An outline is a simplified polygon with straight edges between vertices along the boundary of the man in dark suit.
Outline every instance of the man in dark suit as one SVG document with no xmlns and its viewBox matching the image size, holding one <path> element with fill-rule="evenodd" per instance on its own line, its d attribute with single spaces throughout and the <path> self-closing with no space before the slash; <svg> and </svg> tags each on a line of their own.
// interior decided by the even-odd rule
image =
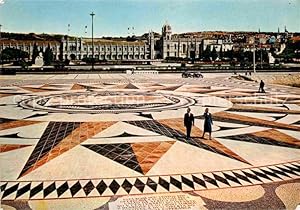
<svg viewBox="0 0 300 210">
<path fill-rule="evenodd" d="M 264 88 L 265 84 L 263 81 L 264 80 L 261 80 L 258 92 L 260 92 L 265 93 L 265 92 Z"/>
<path fill-rule="evenodd" d="M 186 133 L 187 131 L 186 138 L 189 139 L 190 137 L 192 127 L 194 124 L 194 117 L 192 113 L 190 113 L 191 109 L 189 108 L 188 107 L 187 112 L 184 117 L 184 125 L 186 128 Z"/>
</svg>

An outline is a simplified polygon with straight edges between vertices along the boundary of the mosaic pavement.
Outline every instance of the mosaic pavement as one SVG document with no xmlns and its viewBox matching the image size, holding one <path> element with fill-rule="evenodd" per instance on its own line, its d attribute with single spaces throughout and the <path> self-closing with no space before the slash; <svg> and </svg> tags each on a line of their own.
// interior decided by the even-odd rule
<svg viewBox="0 0 300 210">
<path fill-rule="evenodd" d="M 177 206 L 172 209 L 184 209 L 194 205 L 201 209 L 214 209 L 218 208 L 231 209 L 294 209 L 300 202 L 299 192 L 300 188 L 300 89 L 268 85 L 266 93 L 257 93 L 257 83 L 230 80 L 226 77 L 200 79 L 182 79 L 177 75 L 161 75 L 157 76 L 95 75 L 20 75 L 8 77 L 1 77 L 0 98 L 0 114 L 1 202 L 5 209 L 146 209 L 141 203 L 162 199 L 160 208 L 173 205 L 172 199 L 185 199 L 183 206 Z M 207 106 L 210 110 L 214 119 L 212 140 L 201 139 L 203 124 L 202 114 Z M 189 106 L 196 118 L 191 140 L 186 140 L 182 117 Z M 125 208 L 113 206 L 122 199 L 126 199 L 122 205 L 132 205 Z M 143 199 L 133 205 L 126 198 Z"/>
</svg>

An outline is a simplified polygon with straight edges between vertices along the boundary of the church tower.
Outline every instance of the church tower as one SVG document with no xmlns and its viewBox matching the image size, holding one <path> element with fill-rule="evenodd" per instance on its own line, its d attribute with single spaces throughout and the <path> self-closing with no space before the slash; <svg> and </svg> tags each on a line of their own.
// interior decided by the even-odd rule
<svg viewBox="0 0 300 210">
<path fill-rule="evenodd" d="M 171 40 L 172 33 L 172 29 L 170 25 L 167 23 L 165 23 L 162 28 L 162 36 L 164 40 Z"/>
</svg>

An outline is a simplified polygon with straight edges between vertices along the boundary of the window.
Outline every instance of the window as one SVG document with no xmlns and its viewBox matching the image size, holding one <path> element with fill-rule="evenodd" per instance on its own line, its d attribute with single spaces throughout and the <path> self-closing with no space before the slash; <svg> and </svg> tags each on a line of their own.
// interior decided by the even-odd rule
<svg viewBox="0 0 300 210">
<path fill-rule="evenodd" d="M 186 46 L 187 45 L 183 44 L 183 53 L 186 53 Z"/>
<path fill-rule="evenodd" d="M 76 51 L 76 47 L 77 46 L 73 45 L 71 46 L 70 47 L 71 52 L 72 51 Z"/>
<path fill-rule="evenodd" d="M 167 49 L 169 50 L 170 49 L 170 45 L 168 43 L 167 45 Z"/>
<path fill-rule="evenodd" d="M 175 51 L 175 57 L 177 57 L 177 53 Z"/>
<path fill-rule="evenodd" d="M 167 57 L 171 56 L 170 55 L 169 51 L 168 53 L 167 51 Z"/>
<path fill-rule="evenodd" d="M 175 43 L 174 48 L 176 51 L 177 46 Z"/>
<path fill-rule="evenodd" d="M 113 47 L 113 51 L 116 51 L 116 47 Z"/>
<path fill-rule="evenodd" d="M 104 47 L 103 48 L 102 46 L 101 51 L 104 51 Z"/>
</svg>

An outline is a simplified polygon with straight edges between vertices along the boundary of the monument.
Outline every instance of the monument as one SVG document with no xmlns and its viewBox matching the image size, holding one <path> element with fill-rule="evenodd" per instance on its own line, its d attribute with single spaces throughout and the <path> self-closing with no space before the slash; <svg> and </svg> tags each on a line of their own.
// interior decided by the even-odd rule
<svg viewBox="0 0 300 210">
<path fill-rule="evenodd" d="M 34 66 L 38 67 L 42 67 L 44 65 L 43 54 L 41 51 L 38 56 L 35 58 L 35 62 Z"/>
<path fill-rule="evenodd" d="M 269 51 L 268 56 L 269 60 L 269 64 L 274 64 L 275 63 L 275 59 Z"/>
</svg>

